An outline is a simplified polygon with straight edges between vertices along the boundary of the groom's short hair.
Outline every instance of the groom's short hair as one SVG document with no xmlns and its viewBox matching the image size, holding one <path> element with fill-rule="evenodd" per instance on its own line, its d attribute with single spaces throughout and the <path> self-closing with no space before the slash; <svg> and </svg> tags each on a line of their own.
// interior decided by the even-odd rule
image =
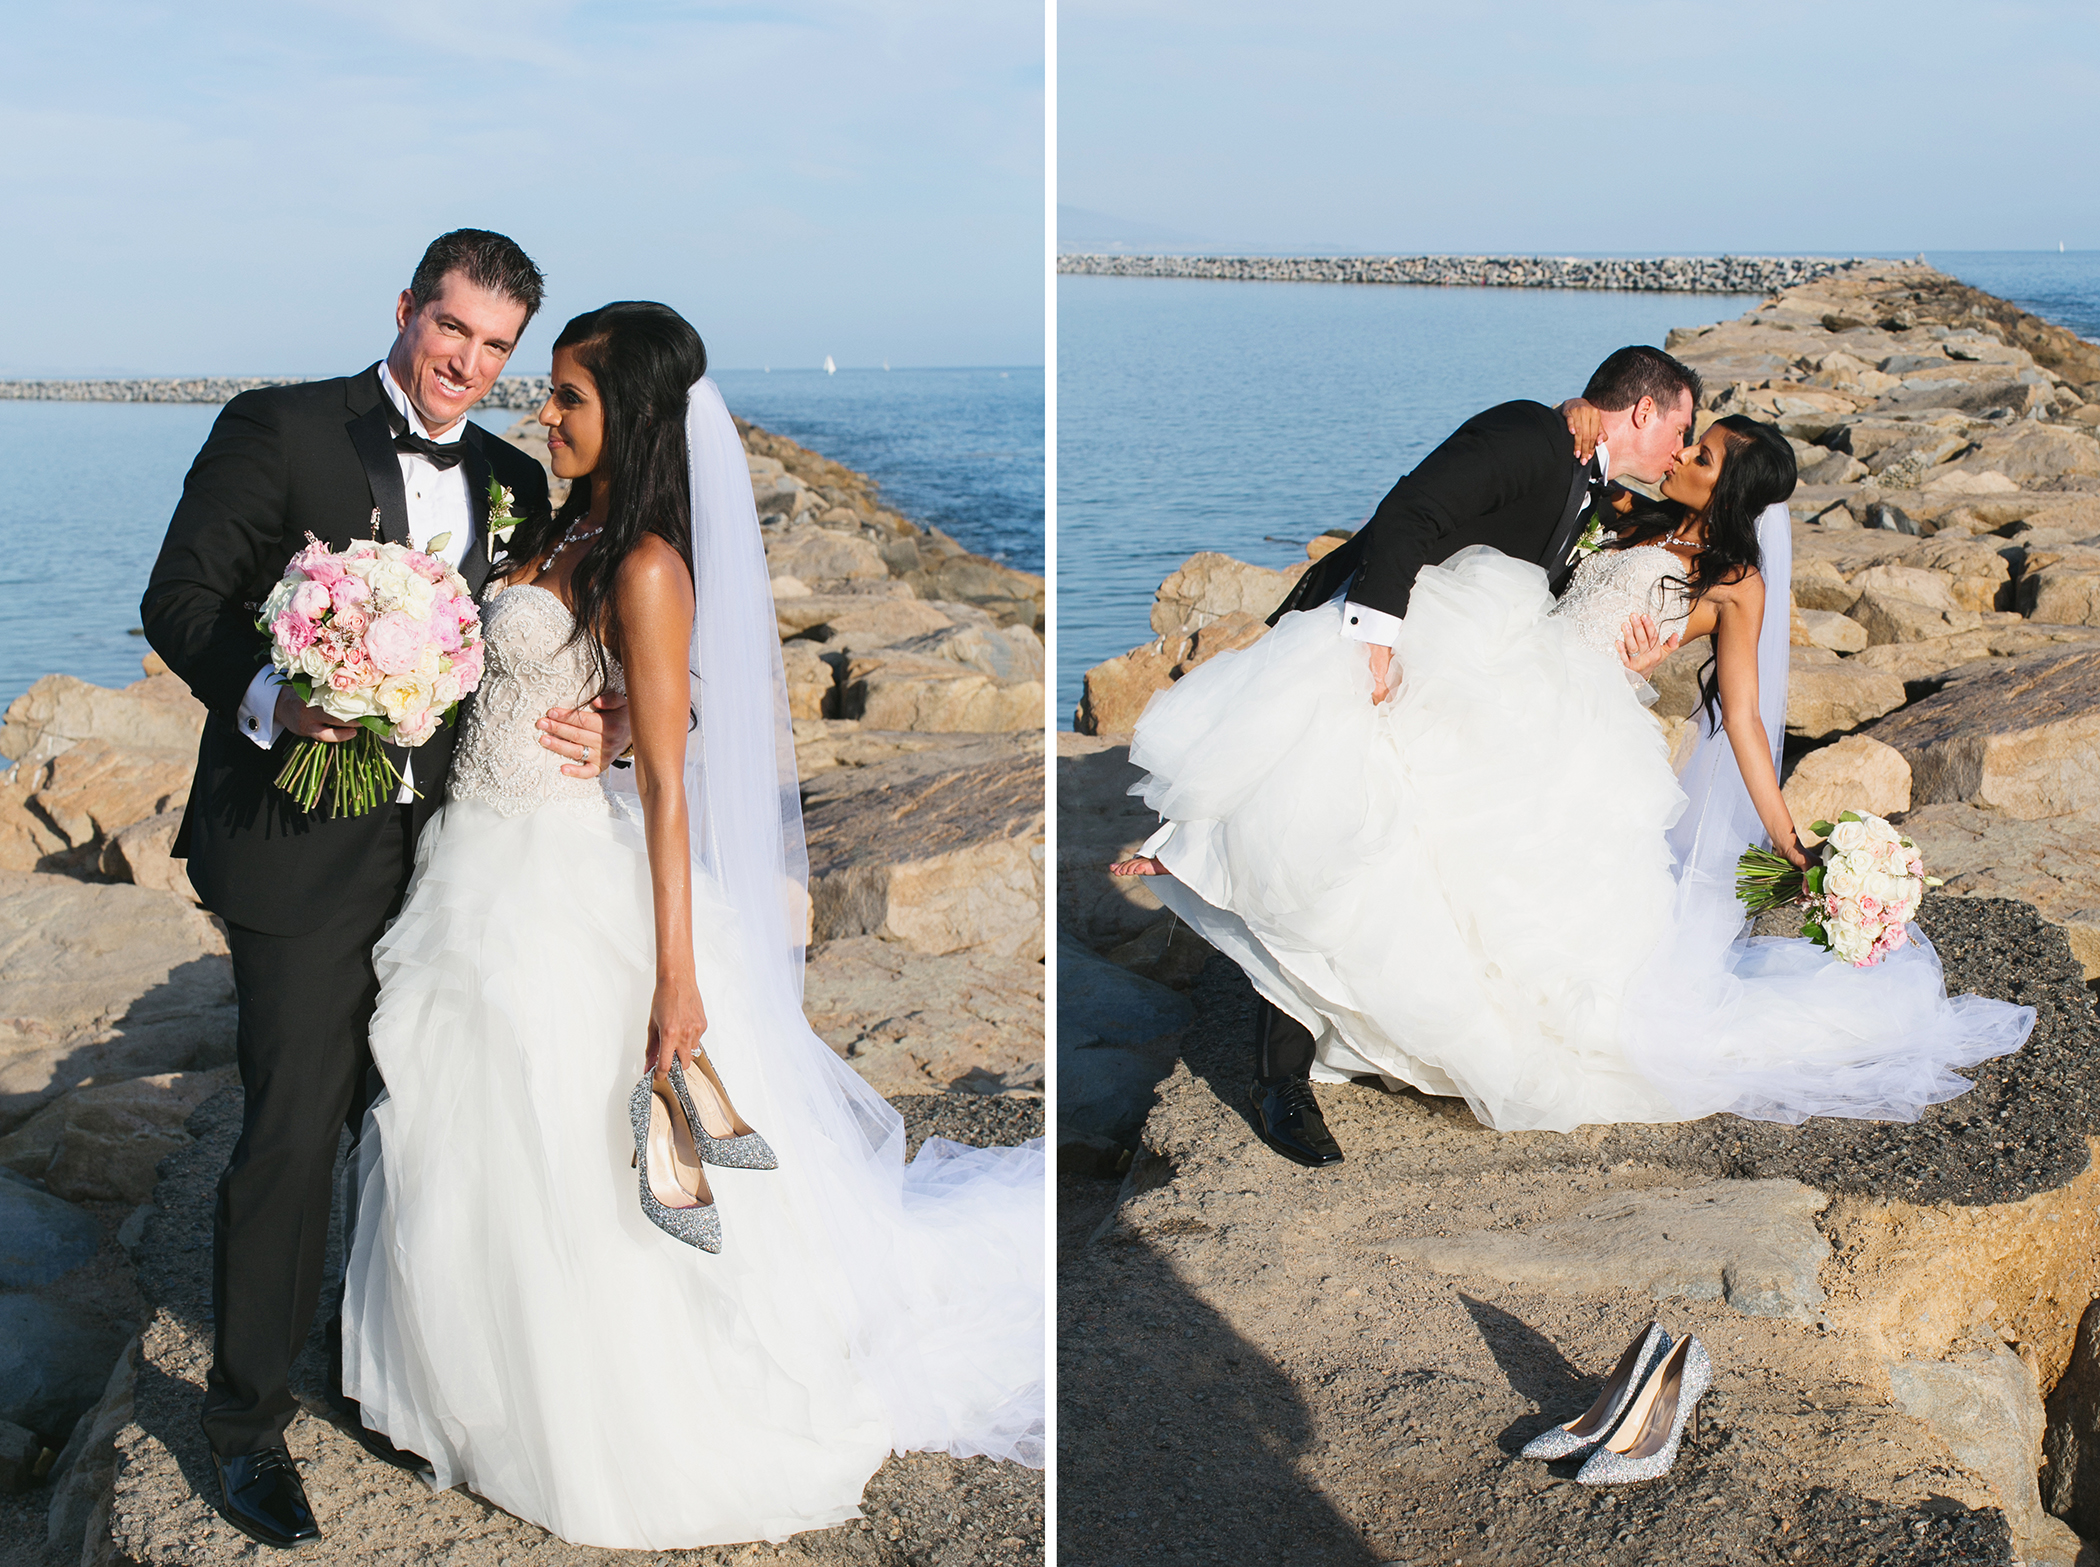
<svg viewBox="0 0 2100 1567">
<path fill-rule="evenodd" d="M 545 284 L 541 271 L 515 242 L 502 234 L 476 229 L 461 229 L 442 234 L 428 246 L 415 270 L 409 288 L 412 304 L 418 310 L 438 295 L 447 274 L 461 272 L 469 283 L 496 293 L 525 307 L 527 323 L 540 308 Z"/>
<path fill-rule="evenodd" d="M 1680 395 L 1688 392 L 1696 409 L 1703 391 L 1698 374 L 1668 354 L 1646 345 L 1631 345 L 1614 352 L 1594 372 L 1583 392 L 1584 399 L 1600 410 L 1616 412 L 1633 408 L 1644 396 L 1652 399 L 1658 408 L 1673 409 Z"/>
</svg>

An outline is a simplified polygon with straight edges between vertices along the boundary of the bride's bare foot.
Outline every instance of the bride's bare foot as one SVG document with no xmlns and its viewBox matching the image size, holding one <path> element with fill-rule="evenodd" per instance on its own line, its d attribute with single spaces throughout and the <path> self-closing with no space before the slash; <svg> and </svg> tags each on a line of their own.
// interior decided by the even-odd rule
<svg viewBox="0 0 2100 1567">
<path fill-rule="evenodd" d="M 1146 856 L 1139 856 L 1113 863 L 1109 868 L 1111 874 L 1119 876 L 1149 876 L 1170 874 L 1157 858 Z"/>
</svg>

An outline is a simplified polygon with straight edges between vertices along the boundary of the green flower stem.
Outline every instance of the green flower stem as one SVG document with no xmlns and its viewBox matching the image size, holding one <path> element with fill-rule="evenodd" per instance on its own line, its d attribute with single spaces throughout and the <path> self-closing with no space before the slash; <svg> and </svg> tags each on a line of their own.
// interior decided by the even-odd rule
<svg viewBox="0 0 2100 1567">
<path fill-rule="evenodd" d="M 338 818 L 368 814 L 392 798 L 402 780 L 376 735 L 365 729 L 349 742 L 330 742 L 307 739 L 296 744 L 276 782 L 304 812 L 315 812 L 324 792 L 329 796 L 329 817 Z"/>
</svg>

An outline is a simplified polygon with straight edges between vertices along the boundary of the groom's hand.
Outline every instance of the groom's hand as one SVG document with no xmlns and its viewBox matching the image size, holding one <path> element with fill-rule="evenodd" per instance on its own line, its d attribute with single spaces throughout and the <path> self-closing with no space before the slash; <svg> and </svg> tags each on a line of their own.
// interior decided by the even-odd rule
<svg viewBox="0 0 2100 1567">
<path fill-rule="evenodd" d="M 278 688 L 275 705 L 275 718 L 280 730 L 288 730 L 305 738 L 331 742 L 342 742 L 355 738 L 359 731 L 356 727 L 345 725 L 321 708 L 301 701 L 294 690 L 288 686 Z"/>
<path fill-rule="evenodd" d="M 1645 679 L 1682 641 L 1681 631 L 1663 639 L 1654 620 L 1646 614 L 1635 614 L 1624 623 L 1618 644 L 1618 652 L 1625 667 Z"/>
<path fill-rule="evenodd" d="M 1386 701 L 1398 683 L 1399 674 L 1393 667 L 1393 649 L 1374 643 L 1368 643 L 1369 664 L 1372 680 L 1372 698 L 1374 706 Z"/>
<path fill-rule="evenodd" d="M 626 696 L 608 693 L 595 699 L 587 709 L 550 708 L 538 725 L 542 745 L 570 760 L 560 769 L 564 775 L 584 779 L 596 777 L 631 746 L 632 732 Z"/>
</svg>

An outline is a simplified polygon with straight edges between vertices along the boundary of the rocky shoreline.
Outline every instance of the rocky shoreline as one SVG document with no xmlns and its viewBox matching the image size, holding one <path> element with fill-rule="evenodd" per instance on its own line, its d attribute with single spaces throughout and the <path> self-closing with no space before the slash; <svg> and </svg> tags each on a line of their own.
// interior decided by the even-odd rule
<svg viewBox="0 0 2100 1567">
<path fill-rule="evenodd" d="M 205 1352 L 211 1186 L 237 1128 L 232 977 L 223 935 L 168 852 L 188 790 L 204 710 L 152 655 L 140 680 L 119 691 L 48 675 L 10 705 L 0 732 L 0 1213 L 0 1567 L 251 1559 L 254 1550 L 196 1499 L 206 1471 L 193 1417 Z M 770 570 L 794 718 L 814 895 L 804 1004 L 814 1030 L 902 1110 L 911 1136 L 1009 1142 L 1041 1132 L 1044 1088 L 1044 580 L 984 559 L 884 506 L 873 481 L 779 436 L 742 425 Z M 663 1555 L 663 1561 L 896 1562 L 1041 1559 L 1043 1476 L 922 1455 L 889 1463 L 869 1488 L 869 1522 L 768 1549 Z M 460 1495 L 431 1499 L 416 1480 L 374 1463 L 322 1418 L 308 1417 L 291 1434 L 323 1521 L 343 1520 L 326 1554 L 338 1559 L 497 1561 L 601 1562 Z M 538 425 L 522 419 L 507 437 L 544 459 Z"/>
<path fill-rule="evenodd" d="M 1062 1430 L 1114 1430 L 1124 1441 L 1065 1442 L 1065 1496 L 1099 1494 L 1102 1562 L 1144 1543 L 1119 1517 L 1190 1481 L 1138 1456 L 1159 1447 L 1200 1457 L 1216 1414 L 1183 1409 L 1155 1322 L 1184 1321 L 1234 1370 L 1207 1398 L 1242 1397 L 1290 1463 L 1288 1505 L 1344 1559 L 1610 1560 L 1634 1533 L 1683 1561 L 2088 1561 L 2100 1536 L 2100 1177 L 2100 1017 L 2100 347 L 1920 265 L 1875 263 L 1777 292 L 1743 318 L 1668 339 L 1707 382 L 1702 420 L 1738 410 L 1778 423 L 1796 447 L 1794 622 L 1784 789 L 1798 820 L 1855 804 L 1900 821 L 1948 884 L 1922 911 L 1954 988 L 2038 1005 L 2043 1021 L 2025 1050 L 1974 1072 L 1977 1088 L 1906 1127 L 1819 1121 L 1791 1130 L 1718 1117 L 1678 1128 L 1592 1127 L 1565 1138 L 1484 1132 L 1460 1105 L 1356 1085 L 1318 1090 L 1350 1160 L 1334 1171 L 1299 1172 L 1254 1143 L 1242 1107 L 1247 985 L 1131 883 L 1102 871 L 1154 826 L 1128 789 L 1127 735 L 1151 695 L 1211 656 L 1252 642 L 1295 576 L 1212 555 L 1193 556 L 1156 593 L 1152 641 L 1090 671 L 1074 734 L 1058 736 Z M 1633 1328 L 1655 1312 L 1697 1330 L 1727 1365 L 1704 1445 L 1668 1480 L 1614 1501 L 1512 1457 L 1524 1439 L 1575 1409 Z M 1682 738 L 1705 648 L 1694 644 L 1658 671 L 1659 723 Z M 1226 1499 L 1252 1484 L 1224 1462 L 1209 1468 Z M 1154 1428 L 1132 1415 L 1150 1399 L 1177 1412 Z M 1120 1355 L 1159 1356 L 1156 1388 Z"/>
<path fill-rule="evenodd" d="M 1057 256 L 1057 272 L 1072 275 L 1432 286 L 1501 287 L 1744 294 L 1773 293 L 1869 264 L 1858 259 L 1782 257 L 1677 257 L 1648 259 L 1455 256 L 1219 257 L 1072 253 Z"/>
</svg>

